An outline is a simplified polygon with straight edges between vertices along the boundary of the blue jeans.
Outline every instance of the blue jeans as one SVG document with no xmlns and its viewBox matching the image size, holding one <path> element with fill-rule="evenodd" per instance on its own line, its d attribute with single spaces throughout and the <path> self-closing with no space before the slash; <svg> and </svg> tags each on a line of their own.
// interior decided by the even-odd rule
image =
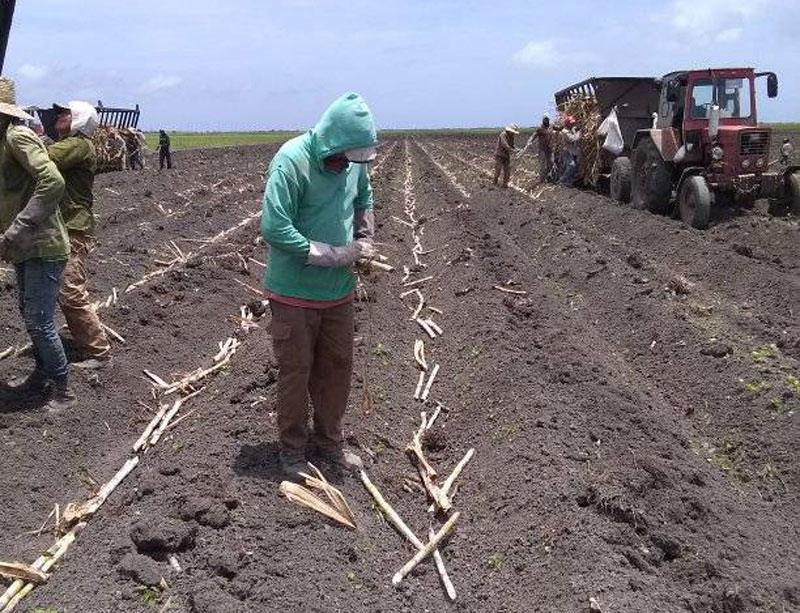
<svg viewBox="0 0 800 613">
<path fill-rule="evenodd" d="M 47 260 L 36 258 L 15 265 L 20 312 L 32 342 L 37 369 L 43 374 L 57 384 L 66 384 L 68 368 L 64 349 L 55 324 L 55 313 L 64 269 L 66 264 L 65 260 Z"/>
<path fill-rule="evenodd" d="M 559 182 L 561 184 L 572 186 L 575 181 L 577 173 L 577 157 L 565 151 L 563 158 L 564 162 L 564 170 Z"/>
</svg>

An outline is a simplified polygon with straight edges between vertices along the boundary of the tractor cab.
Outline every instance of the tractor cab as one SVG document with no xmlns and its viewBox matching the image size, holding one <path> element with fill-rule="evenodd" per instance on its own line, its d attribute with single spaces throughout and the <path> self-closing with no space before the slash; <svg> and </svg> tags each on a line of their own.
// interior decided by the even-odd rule
<svg viewBox="0 0 800 613">
<path fill-rule="evenodd" d="M 750 68 L 736 69 L 714 69 L 671 73 L 663 78 L 663 83 L 657 128 L 669 130 L 675 147 L 675 162 L 707 167 L 711 181 L 723 188 L 731 188 L 732 175 L 763 172 L 768 166 L 767 155 L 769 151 L 770 133 L 768 129 L 758 128 L 755 81 L 756 77 L 766 76 L 768 97 L 777 97 L 778 83 L 775 73 L 756 73 Z"/>
</svg>

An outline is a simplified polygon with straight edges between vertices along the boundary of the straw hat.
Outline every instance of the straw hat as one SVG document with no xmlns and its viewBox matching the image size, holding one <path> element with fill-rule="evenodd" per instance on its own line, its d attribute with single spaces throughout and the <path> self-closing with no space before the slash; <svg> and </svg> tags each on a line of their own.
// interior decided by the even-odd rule
<svg viewBox="0 0 800 613">
<path fill-rule="evenodd" d="M 22 110 L 16 103 L 16 99 L 14 82 L 10 79 L 4 77 L 0 77 L 0 114 L 2 114 L 21 119 L 32 120 L 32 116 Z"/>
<path fill-rule="evenodd" d="M 516 124 L 510 124 L 505 127 L 505 131 L 509 132 L 513 134 L 519 134 L 520 132 L 519 126 Z"/>
</svg>

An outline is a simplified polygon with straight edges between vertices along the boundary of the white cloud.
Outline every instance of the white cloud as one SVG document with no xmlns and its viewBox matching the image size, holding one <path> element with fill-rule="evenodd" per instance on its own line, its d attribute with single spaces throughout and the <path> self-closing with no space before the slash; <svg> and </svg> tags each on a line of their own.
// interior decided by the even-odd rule
<svg viewBox="0 0 800 613">
<path fill-rule="evenodd" d="M 178 86 L 182 81 L 181 77 L 174 75 L 157 74 L 146 81 L 141 87 L 139 91 L 143 93 L 158 93 Z"/>
<path fill-rule="evenodd" d="M 742 28 L 728 28 L 718 33 L 715 37 L 715 42 L 724 43 L 734 42 L 740 39 L 742 34 Z"/>
<path fill-rule="evenodd" d="M 39 81 L 48 75 L 49 70 L 45 65 L 28 64 L 26 63 L 19 67 L 17 71 L 18 75 L 22 78 L 31 81 Z"/>
<path fill-rule="evenodd" d="M 514 53 L 512 57 L 513 62 L 520 65 L 546 69 L 551 68 L 557 65 L 562 57 L 555 42 L 551 40 L 544 40 L 542 41 L 530 41 L 523 47 Z"/>
<path fill-rule="evenodd" d="M 704 0 L 700 2 L 693 0 L 673 0 L 667 11 L 650 15 L 655 22 L 668 24 L 677 34 L 685 37 L 694 43 L 706 44 L 712 42 L 728 43 L 737 41 L 743 32 L 741 27 L 747 20 L 768 12 L 770 5 L 775 5 L 777 0 Z"/>
</svg>

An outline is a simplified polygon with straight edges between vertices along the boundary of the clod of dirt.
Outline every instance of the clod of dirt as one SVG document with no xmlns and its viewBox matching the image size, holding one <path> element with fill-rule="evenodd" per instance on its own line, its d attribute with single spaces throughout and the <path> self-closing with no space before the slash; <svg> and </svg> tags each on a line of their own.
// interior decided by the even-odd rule
<svg viewBox="0 0 800 613">
<path fill-rule="evenodd" d="M 465 288 L 459 289 L 454 291 L 455 296 L 458 297 L 464 296 L 475 289 L 472 287 L 467 287 Z"/>
<path fill-rule="evenodd" d="M 524 318 L 528 318 L 535 314 L 536 310 L 536 302 L 531 298 L 523 298 L 517 299 L 509 297 L 504 297 L 503 304 L 514 314 Z"/>
<path fill-rule="evenodd" d="M 643 262 L 641 256 L 637 253 L 632 253 L 627 256 L 626 261 L 628 265 L 635 269 L 641 269 L 643 266 Z"/>
<path fill-rule="evenodd" d="M 670 279 L 666 287 L 677 295 L 690 295 L 693 284 L 684 277 L 680 275 L 676 275 Z"/>
<path fill-rule="evenodd" d="M 238 572 L 238 560 L 236 554 L 227 550 L 217 550 L 210 555 L 208 562 L 209 568 L 217 574 L 227 579 L 231 579 L 235 577 Z"/>
<path fill-rule="evenodd" d="M 711 341 L 700 349 L 700 354 L 711 356 L 717 358 L 722 358 L 733 353 L 732 347 L 726 343 L 718 341 Z"/>
<path fill-rule="evenodd" d="M 254 299 L 246 304 L 247 309 L 252 313 L 254 317 L 262 317 L 266 312 L 266 307 L 262 300 Z"/>
<path fill-rule="evenodd" d="M 142 520 L 133 525 L 129 535 L 140 553 L 155 554 L 166 552 L 174 552 L 189 549 L 194 546 L 197 528 L 182 521 L 166 518 L 155 518 L 151 521 Z"/>
<path fill-rule="evenodd" d="M 198 585 L 191 595 L 191 611 L 194 613 L 245 613 L 244 605 L 238 600 L 210 581 Z"/>
<path fill-rule="evenodd" d="M 745 244 L 735 243 L 732 246 L 733 251 L 743 256 L 748 257 L 753 257 L 753 252 L 751 247 Z"/>
<path fill-rule="evenodd" d="M 128 553 L 122 559 L 119 564 L 118 571 L 122 576 L 130 578 L 137 583 L 144 586 L 156 586 L 160 584 L 162 576 L 158 563 L 147 556 L 135 553 Z"/>
<path fill-rule="evenodd" d="M 230 513 L 227 507 L 221 502 L 213 500 L 209 498 L 195 498 L 187 501 L 183 506 L 180 513 L 181 520 L 189 521 L 194 520 L 202 525 L 218 529 L 224 528 L 230 524 Z"/>
<path fill-rule="evenodd" d="M 448 444 L 447 438 L 443 431 L 437 430 L 425 432 L 422 443 L 424 450 L 433 452 L 445 450 L 447 448 Z"/>
</svg>

